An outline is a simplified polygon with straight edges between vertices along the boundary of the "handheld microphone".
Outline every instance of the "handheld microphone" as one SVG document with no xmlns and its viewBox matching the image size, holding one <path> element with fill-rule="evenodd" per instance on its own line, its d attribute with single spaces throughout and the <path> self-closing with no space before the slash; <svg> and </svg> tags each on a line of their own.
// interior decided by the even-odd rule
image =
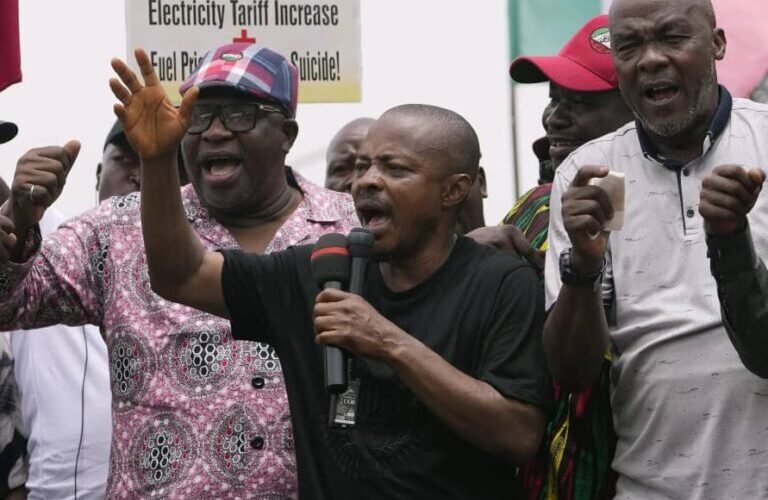
<svg viewBox="0 0 768 500">
<path fill-rule="evenodd" d="M 349 283 L 350 271 L 350 263 L 349 252 L 347 248 L 347 238 L 343 235 L 336 233 L 330 233 L 320 237 L 311 254 L 310 260 L 312 274 L 319 287 L 323 289 L 330 288 L 344 290 Z M 346 391 L 348 383 L 347 378 L 346 361 L 344 353 L 340 348 L 332 346 L 324 346 L 324 354 L 325 382 L 327 391 L 333 395 L 341 394 Z"/>
<path fill-rule="evenodd" d="M 358 295 L 362 295 L 366 268 L 375 238 L 372 232 L 363 228 L 355 228 L 349 233 L 348 240 L 348 247 L 352 260 L 349 292 Z"/>
</svg>

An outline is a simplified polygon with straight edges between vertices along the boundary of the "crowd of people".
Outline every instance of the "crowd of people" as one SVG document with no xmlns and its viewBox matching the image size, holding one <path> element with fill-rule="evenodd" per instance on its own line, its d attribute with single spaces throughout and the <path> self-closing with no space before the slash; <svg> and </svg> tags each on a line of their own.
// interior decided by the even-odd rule
<svg viewBox="0 0 768 500">
<path fill-rule="evenodd" d="M 715 63 L 726 55 L 726 39 L 708 0 L 613 0 L 610 11 L 583 24 L 556 55 L 529 55 L 513 60 L 508 75 L 520 84 L 549 82 L 550 99 L 541 116 L 545 135 L 532 145 L 539 160 L 539 183 L 516 201 L 500 225 L 486 225 L 482 203 L 487 194 L 479 138 L 468 120 L 451 110 L 427 104 L 404 104 L 342 125 L 327 147 L 325 188 L 305 179 L 285 162 L 300 130 L 297 119 L 298 71 L 284 56 L 260 44 L 234 43 L 212 49 L 181 88 L 182 103 L 173 107 L 145 51 L 135 52 L 138 75 L 119 59 L 112 60 L 116 123 L 107 136 L 97 174 L 98 207 L 67 220 L 53 208 L 81 147 L 78 141 L 33 149 L 20 158 L 10 184 L 0 184 L 0 359 L 0 498 L 511 499 L 548 500 L 768 498 L 768 474 L 761 458 L 768 446 L 768 429 L 761 418 L 768 410 L 768 274 L 762 257 L 768 249 L 768 203 L 762 195 L 768 106 L 732 96 L 718 81 Z M 370 261 L 363 271 L 361 294 L 324 286 L 316 281 L 316 255 L 347 253 L 346 247 L 316 248 L 317 240 L 360 227 L 374 237 Z M 348 355 L 348 389 L 339 400 L 326 390 L 324 352 L 330 345 Z M 15 126 L 0 121 L 0 143 L 14 138 Z M 339 426 L 328 420 L 342 405 L 349 419 Z"/>
</svg>

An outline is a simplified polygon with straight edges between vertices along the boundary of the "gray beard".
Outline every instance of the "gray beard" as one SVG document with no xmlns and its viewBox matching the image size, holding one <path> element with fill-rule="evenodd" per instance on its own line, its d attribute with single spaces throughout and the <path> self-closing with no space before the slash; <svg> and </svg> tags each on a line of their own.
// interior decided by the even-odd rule
<svg viewBox="0 0 768 500">
<path fill-rule="evenodd" d="M 715 74 L 714 61 L 711 62 L 711 71 L 707 72 L 707 76 L 702 80 L 697 89 L 692 103 L 690 104 L 686 115 L 678 119 L 672 118 L 656 123 L 651 123 L 633 110 L 634 114 L 642 124 L 645 129 L 660 137 L 669 138 L 673 138 L 680 135 L 686 131 L 695 123 L 700 111 L 706 104 L 708 96 L 708 90 L 713 86 L 715 79 Z"/>
<path fill-rule="evenodd" d="M 645 129 L 660 137 L 668 138 L 672 138 L 679 135 L 690 127 L 695 119 L 695 112 L 689 108 L 688 114 L 678 119 L 669 119 L 659 123 L 651 123 L 646 121 L 641 117 L 639 118 Z"/>
</svg>

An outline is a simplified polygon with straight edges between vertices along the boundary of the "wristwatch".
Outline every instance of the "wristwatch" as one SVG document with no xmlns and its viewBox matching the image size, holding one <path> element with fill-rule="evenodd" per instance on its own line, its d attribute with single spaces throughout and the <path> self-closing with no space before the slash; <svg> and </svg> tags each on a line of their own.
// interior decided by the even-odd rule
<svg viewBox="0 0 768 500">
<path fill-rule="evenodd" d="M 560 253 L 559 262 L 560 277 L 563 284 L 575 287 L 584 288 L 590 288 L 594 291 L 598 290 L 602 283 L 602 279 L 606 264 L 605 257 L 603 260 L 599 270 L 595 273 L 590 275 L 579 274 L 572 266 L 572 248 L 568 248 Z"/>
</svg>

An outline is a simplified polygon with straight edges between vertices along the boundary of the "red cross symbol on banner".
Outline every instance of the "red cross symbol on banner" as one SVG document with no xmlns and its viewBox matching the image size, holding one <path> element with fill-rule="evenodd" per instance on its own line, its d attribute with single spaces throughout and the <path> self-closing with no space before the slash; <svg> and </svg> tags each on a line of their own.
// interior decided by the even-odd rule
<svg viewBox="0 0 768 500">
<path fill-rule="evenodd" d="M 234 42 L 232 43 L 255 43 L 257 38 L 253 37 L 249 37 L 246 29 L 242 29 L 241 32 L 240 37 L 234 37 L 232 41 Z"/>
</svg>

